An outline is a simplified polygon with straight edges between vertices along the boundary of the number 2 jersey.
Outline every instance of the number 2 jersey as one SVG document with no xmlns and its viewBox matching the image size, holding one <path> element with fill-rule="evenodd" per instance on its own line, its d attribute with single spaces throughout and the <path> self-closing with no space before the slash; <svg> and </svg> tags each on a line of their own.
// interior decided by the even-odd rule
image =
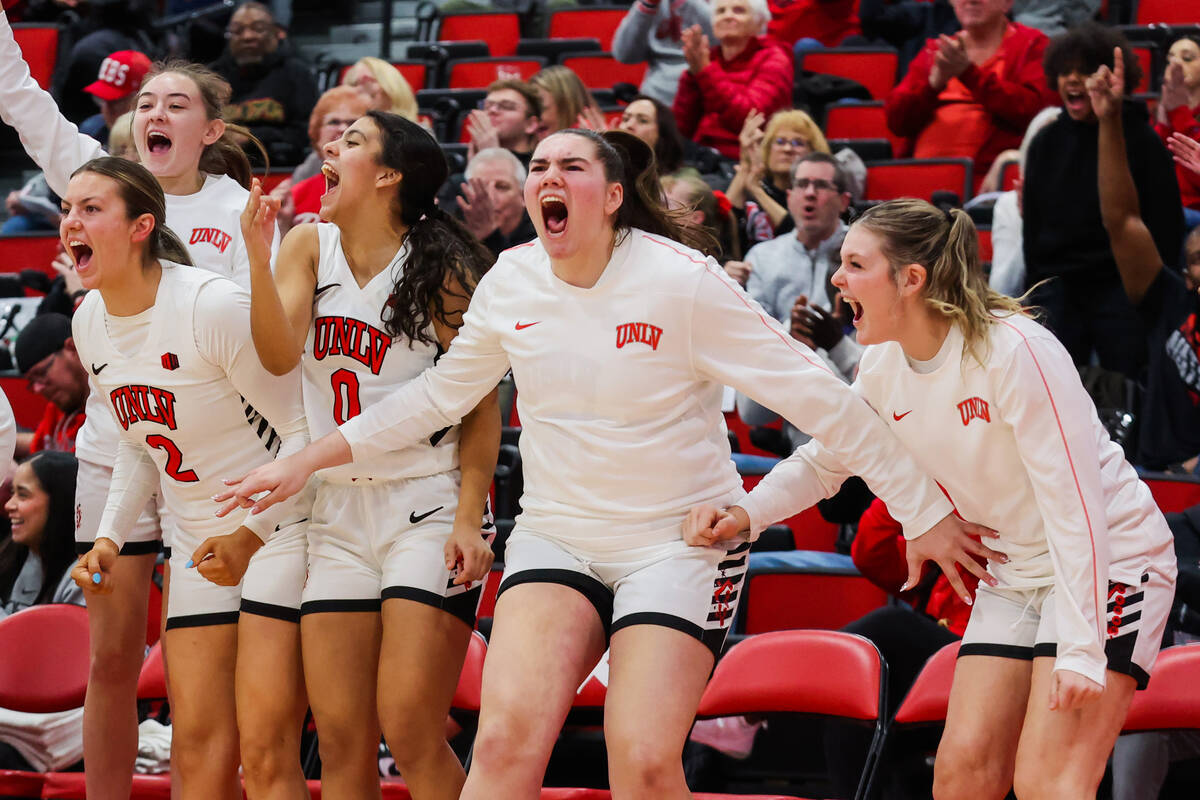
<svg viewBox="0 0 1200 800">
<path fill-rule="evenodd" d="M 389 265 L 361 288 L 352 273 L 341 246 L 339 229 L 333 224 L 317 224 L 319 252 L 313 319 L 303 357 L 303 397 L 311 438 L 315 441 L 371 406 L 436 362 L 441 352 L 437 345 L 392 338 L 385 330 L 381 315 L 396 283 L 407 263 L 407 247 L 398 251 Z M 370 458 L 318 472 L 322 479 L 340 483 L 360 479 L 389 480 L 427 476 L 458 468 L 459 425 L 440 429 L 406 448 L 381 452 Z M 437 339 L 431 327 L 430 338 Z"/>
<path fill-rule="evenodd" d="M 307 441 L 297 370 L 285 376 L 272 376 L 261 365 L 250 338 L 248 293 L 229 281 L 206 271 L 162 261 L 162 274 L 153 307 L 133 317 L 111 317 L 99 292 L 90 292 L 75 314 L 72 331 L 81 360 L 91 366 L 93 385 L 100 391 L 118 423 L 121 437 L 112 482 L 98 534 L 122 544 L 122 537 L 158 484 L 186 542 L 192 548 L 208 536 L 226 534 L 245 524 L 265 541 L 281 521 L 293 521 L 293 503 L 252 516 L 239 509 L 221 520 L 211 496 L 223 489 L 222 479 L 236 477 L 272 459 L 276 448 L 282 456 L 302 448 Z"/>
</svg>

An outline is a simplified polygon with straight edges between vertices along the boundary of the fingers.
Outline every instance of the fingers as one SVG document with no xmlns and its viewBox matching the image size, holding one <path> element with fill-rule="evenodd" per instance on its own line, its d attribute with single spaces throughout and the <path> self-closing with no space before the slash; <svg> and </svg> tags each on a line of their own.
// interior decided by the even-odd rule
<svg viewBox="0 0 1200 800">
<path fill-rule="evenodd" d="M 738 522 L 732 515 L 726 514 L 716 524 L 712 529 L 714 541 L 723 541 L 735 538 L 741 533 L 741 527 Z"/>
<path fill-rule="evenodd" d="M 1111 74 L 1117 85 L 1123 89 L 1124 85 L 1124 56 L 1121 47 L 1114 47 L 1113 56 L 1114 63 Z"/>
<path fill-rule="evenodd" d="M 191 568 L 202 563 L 210 555 L 215 556 L 216 544 L 219 537 L 209 537 L 202 542 L 193 552 L 188 562 L 185 563 L 185 568 Z"/>
<path fill-rule="evenodd" d="M 904 592 L 916 586 L 920 581 L 924 559 L 915 553 L 910 544 L 906 551 L 907 576 L 899 591 Z"/>
<path fill-rule="evenodd" d="M 961 557 L 957 559 L 957 563 L 966 570 L 974 575 L 982 582 L 990 586 L 994 586 L 998 583 L 996 579 L 987 572 L 986 568 L 975 559 L 969 555 L 969 551 L 965 551 Z"/>
<path fill-rule="evenodd" d="M 955 591 L 967 606 L 973 606 L 973 599 L 955 565 L 955 561 L 950 561 L 946 563 L 939 561 L 937 562 L 942 569 L 943 573 Z"/>
</svg>

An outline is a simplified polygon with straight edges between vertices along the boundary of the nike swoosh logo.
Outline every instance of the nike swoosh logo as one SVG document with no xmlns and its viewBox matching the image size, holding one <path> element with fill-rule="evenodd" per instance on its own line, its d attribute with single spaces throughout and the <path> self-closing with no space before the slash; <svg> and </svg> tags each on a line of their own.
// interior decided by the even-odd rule
<svg viewBox="0 0 1200 800">
<path fill-rule="evenodd" d="M 538 324 L 540 324 L 540 320 L 535 322 L 527 323 L 521 323 L 519 322 L 515 324 L 515 330 L 520 331 Z"/>
<path fill-rule="evenodd" d="M 439 506 L 434 509 L 423 514 L 417 515 L 416 512 L 410 512 L 410 516 L 409 518 L 410 524 L 416 524 L 435 513 L 443 509 L 445 506 Z"/>
<path fill-rule="evenodd" d="M 912 409 L 901 414 L 897 414 L 893 411 L 893 417 L 895 421 L 899 421 L 912 412 Z"/>
<path fill-rule="evenodd" d="M 332 288 L 337 287 L 341 285 L 340 283 L 335 283 L 322 286 L 317 286 L 314 291 L 314 297 L 319 296 L 324 292 Z"/>
<path fill-rule="evenodd" d="M 108 366 L 108 362 L 106 362 L 98 367 L 93 363 L 91 367 L 92 371 L 94 375 L 99 375 L 102 370 Z"/>
</svg>

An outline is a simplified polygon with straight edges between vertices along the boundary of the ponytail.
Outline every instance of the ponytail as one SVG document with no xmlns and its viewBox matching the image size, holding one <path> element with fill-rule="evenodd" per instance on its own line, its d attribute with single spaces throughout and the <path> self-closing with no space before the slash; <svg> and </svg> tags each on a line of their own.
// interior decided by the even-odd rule
<svg viewBox="0 0 1200 800">
<path fill-rule="evenodd" d="M 195 266 L 188 251 L 176 234 L 164 224 L 156 225 L 150 241 L 150 254 L 152 258 L 163 259 L 183 265 Z"/>
</svg>

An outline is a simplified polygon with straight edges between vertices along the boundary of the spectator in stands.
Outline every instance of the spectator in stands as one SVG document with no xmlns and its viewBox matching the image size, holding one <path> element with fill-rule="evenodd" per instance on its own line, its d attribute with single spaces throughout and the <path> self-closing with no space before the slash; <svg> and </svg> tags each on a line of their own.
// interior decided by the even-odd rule
<svg viewBox="0 0 1200 800">
<path fill-rule="evenodd" d="M 342 85 L 356 88 L 367 96 L 372 109 L 394 113 L 414 122 L 418 122 L 418 108 L 416 98 L 412 87 L 400 72 L 394 66 L 376 57 L 362 57 L 343 76 Z"/>
<path fill-rule="evenodd" d="M 642 95 L 650 97 L 669 107 L 674 101 L 682 73 L 687 66 L 682 47 L 682 32 L 696 25 L 708 36 L 712 37 L 711 12 L 707 0 L 639 0 L 634 3 L 616 31 L 611 45 L 613 54 L 618 61 L 630 64 L 647 63 L 647 69 L 640 88 Z"/>
<path fill-rule="evenodd" d="M 134 50 L 122 50 L 110 54 L 101 64 L 97 79 L 83 89 L 95 98 L 100 107 L 100 112 L 86 119 L 80 126 L 80 131 L 94 138 L 107 149 L 109 134 L 118 117 L 132 110 L 144 77 L 151 67 L 151 61 L 145 54 Z"/>
<path fill-rule="evenodd" d="M 900 75 L 907 73 L 909 65 L 922 50 L 927 40 L 938 40 L 941 35 L 952 35 L 962 30 L 950 0 L 861 0 L 859 14 L 863 36 L 873 43 L 880 40 L 898 50 Z"/>
<path fill-rule="evenodd" d="M 109 133 L 108 150 L 111 155 L 137 162 L 139 158 L 132 134 L 132 124 L 133 112 L 129 111 L 123 114 L 114 121 Z"/>
<path fill-rule="evenodd" d="M 681 174 L 663 176 L 662 183 L 669 210 L 685 212 L 687 223 L 705 228 L 719 244 L 721 253 L 713 253 L 714 257 L 725 264 L 730 259 L 741 259 L 740 241 L 737 232 L 737 221 L 727 197 L 724 193 L 715 191 L 707 183 L 691 170 L 684 170 Z"/>
<path fill-rule="evenodd" d="M 774 114 L 763 131 L 764 116 L 754 109 L 748 114 L 739 137 L 740 159 L 734 178 L 726 191 L 733 206 L 743 215 L 745 226 L 744 238 L 750 247 L 793 230 L 793 221 L 788 212 L 788 194 L 792 186 L 792 169 L 797 160 L 812 152 L 830 153 L 830 149 L 824 135 L 813 119 L 804 110 L 786 109 Z"/>
<path fill-rule="evenodd" d="M 847 228 L 841 217 L 851 204 L 846 177 L 839 163 L 829 153 L 813 152 L 797 160 L 792 169 L 791 187 L 787 194 L 787 205 L 795 230 L 754 246 L 747 254 L 745 263 L 726 263 L 726 271 L 736 279 L 744 279 L 746 290 L 772 317 L 789 327 L 794 337 L 816 350 L 847 380 L 853 379 L 862 350 L 852 338 L 844 335 L 845 315 L 828 280 L 841 264 L 840 251 Z M 749 426 L 765 426 L 775 421 L 779 415 L 741 394 L 737 396 L 738 415 Z M 809 438 L 786 422 L 783 430 L 792 450 Z"/>
<path fill-rule="evenodd" d="M 790 47 L 804 40 L 828 47 L 839 45 L 848 37 L 858 35 L 861 31 L 858 12 L 859 0 L 768 0 L 770 19 L 768 26 L 768 35 Z"/>
<path fill-rule="evenodd" d="M 526 169 L 535 146 L 542 113 L 542 96 L 538 89 L 525 81 L 514 79 L 502 79 L 489 85 L 482 107 L 471 111 L 466 122 L 466 127 L 471 139 L 468 149 L 469 156 L 474 157 L 478 151 L 501 146 L 514 154 Z"/>
<path fill-rule="evenodd" d="M 512 246 L 536 238 L 536 232 L 526 211 L 523 192 L 527 169 L 511 151 L 500 147 L 482 149 L 468 162 L 458 202 L 466 228 L 495 255 Z"/>
<path fill-rule="evenodd" d="M 64 33 L 63 38 L 69 48 L 64 64 L 57 66 L 52 92 L 58 101 L 60 112 L 78 125 L 95 113 L 95 98 L 84 90 L 94 82 L 104 60 L 116 51 L 133 50 L 155 56 L 163 51 L 158 42 L 159 33 L 154 30 L 152 21 L 158 14 L 157 0 L 90 0 L 76 5 L 82 15 Z"/>
<path fill-rule="evenodd" d="M 17 368 L 27 380 L 30 390 L 48 400 L 42 419 L 32 434 L 24 433 L 18 435 L 16 454 L 19 459 L 31 453 L 46 450 L 74 452 L 75 436 L 85 420 L 84 405 L 89 393 L 87 371 L 79 359 L 72 337 L 70 317 L 60 314 L 44 314 L 35 317 L 21 331 L 14 344 L 14 355 Z"/>
<path fill-rule="evenodd" d="M 84 606 L 83 593 L 70 578 L 69 571 L 75 560 L 74 521 L 76 458 L 70 453 L 48 451 L 35 454 L 20 464 L 13 476 L 13 491 L 4 508 L 12 529 L 11 537 L 0 543 L 0 619 L 35 604 L 53 603 L 71 603 Z"/>
<path fill-rule="evenodd" d="M 296 164 L 303 160 L 308 148 L 305 124 L 317 98 L 316 83 L 309 66 L 280 48 L 287 34 L 278 24 L 267 7 L 255 0 L 249 0 L 240 5 L 231 17 L 226 31 L 228 41 L 225 53 L 209 66 L 229 83 L 232 90 L 231 100 L 222 113 L 225 121 L 243 125 L 262 142 L 273 164 Z"/>
<path fill-rule="evenodd" d="M 649 145 L 654 151 L 660 177 L 676 172 L 682 164 L 684 144 L 679 132 L 671 109 L 659 101 L 647 95 L 639 95 L 624 108 L 619 128 L 636 136 Z"/>
<path fill-rule="evenodd" d="M 1185 36 L 1176 40 L 1169 48 L 1161 95 L 1155 114 L 1155 130 L 1165 143 L 1175 131 L 1194 138 L 1200 137 L 1200 38 Z M 1179 165 L 1176 170 L 1187 227 L 1191 228 L 1200 225 L 1200 176 Z"/>
<path fill-rule="evenodd" d="M 914 59 L 903 81 L 889 94 L 885 105 L 888 125 L 894 134 L 909 138 L 914 158 L 963 157 L 973 160 L 976 189 L 1000 151 L 1017 147 L 1027 126 L 1039 109 L 1055 103 L 1054 93 L 1046 88 L 1042 62 L 1048 38 L 1040 32 L 1008 20 L 1006 15 L 1012 0 L 950 0 L 963 30 L 952 36 L 944 35 L 927 41 L 925 49 Z"/>
<path fill-rule="evenodd" d="M 606 126 L 598 105 L 579 77 L 569 68 L 559 65 L 553 65 L 540 70 L 529 81 L 539 92 L 541 103 L 540 124 L 538 130 L 538 140 L 565 128 L 578 127 L 588 127 L 598 130 L 604 130 Z"/>
<path fill-rule="evenodd" d="M 1065 111 L 1034 138 L 1028 150 L 1023 189 L 1023 239 L 1027 287 L 1055 277 L 1037 288 L 1031 299 L 1045 311 L 1044 321 L 1065 345 L 1077 365 L 1090 363 L 1094 350 L 1102 367 L 1136 379 L 1146 361 L 1146 338 L 1142 323 L 1124 290 L 1102 221 L 1097 185 L 1098 125 L 1084 81 L 1102 65 L 1112 66 L 1114 47 L 1122 49 L 1126 97 L 1132 93 L 1142 72 L 1125 37 L 1116 29 L 1089 23 L 1055 38 L 1045 53 L 1046 83 L 1059 91 Z M 1176 264 L 1183 235 L 1183 222 L 1173 162 L 1150 125 L 1144 104 L 1128 102 L 1123 107 L 1123 129 L 1142 216 L 1154 237 L 1163 264 Z"/>
<path fill-rule="evenodd" d="M 1094 20 L 1101 7 L 1101 0 L 1014 0 L 1012 6 L 1012 17 L 1017 23 L 1040 30 L 1048 36 L 1057 36 L 1069 28 Z"/>
<path fill-rule="evenodd" d="M 718 43 L 710 48 L 708 38 L 699 26 L 692 26 L 683 33 L 683 48 L 688 67 L 681 77 L 673 108 L 681 134 L 700 145 L 713 148 L 729 159 L 739 159 L 739 134 L 748 115 L 755 110 L 767 117 L 791 104 L 793 69 L 790 55 L 782 45 L 764 36 L 770 16 L 765 0 L 712 0 L 714 34 Z"/>
<path fill-rule="evenodd" d="M 1013 189 L 1002 193 L 993 206 L 992 231 L 993 256 L 989 284 L 996 291 L 1015 297 L 1023 294 L 1026 284 L 1026 272 L 1023 248 L 1023 225 L 1021 211 L 1021 178 Z M 1017 162 L 1023 179 L 1029 146 L 1037 132 L 1056 119 L 1063 110 L 1057 106 L 1044 109 L 1036 115 L 1025 133 L 1018 151 Z"/>
<path fill-rule="evenodd" d="M 5 205 L 9 216 L 0 227 L 0 235 L 39 231 L 56 231 L 61 217 L 60 200 L 49 187 L 43 175 L 39 173 L 27 181 L 20 189 L 11 191 L 6 198 Z"/>
<path fill-rule="evenodd" d="M 1098 121 L 1098 178 L 1100 211 L 1124 292 L 1135 307 L 1147 331 L 1149 355 L 1136 464 L 1155 470 L 1185 463 L 1194 471 L 1200 447 L 1200 295 L 1174 269 L 1165 269 L 1163 256 L 1148 228 L 1131 164 L 1139 152 L 1128 153 L 1125 138 L 1127 115 L 1120 106 L 1130 82 L 1118 85 L 1116 76 L 1127 78 L 1118 60 L 1111 83 L 1103 84 L 1093 77 L 1087 85 Z"/>
</svg>

